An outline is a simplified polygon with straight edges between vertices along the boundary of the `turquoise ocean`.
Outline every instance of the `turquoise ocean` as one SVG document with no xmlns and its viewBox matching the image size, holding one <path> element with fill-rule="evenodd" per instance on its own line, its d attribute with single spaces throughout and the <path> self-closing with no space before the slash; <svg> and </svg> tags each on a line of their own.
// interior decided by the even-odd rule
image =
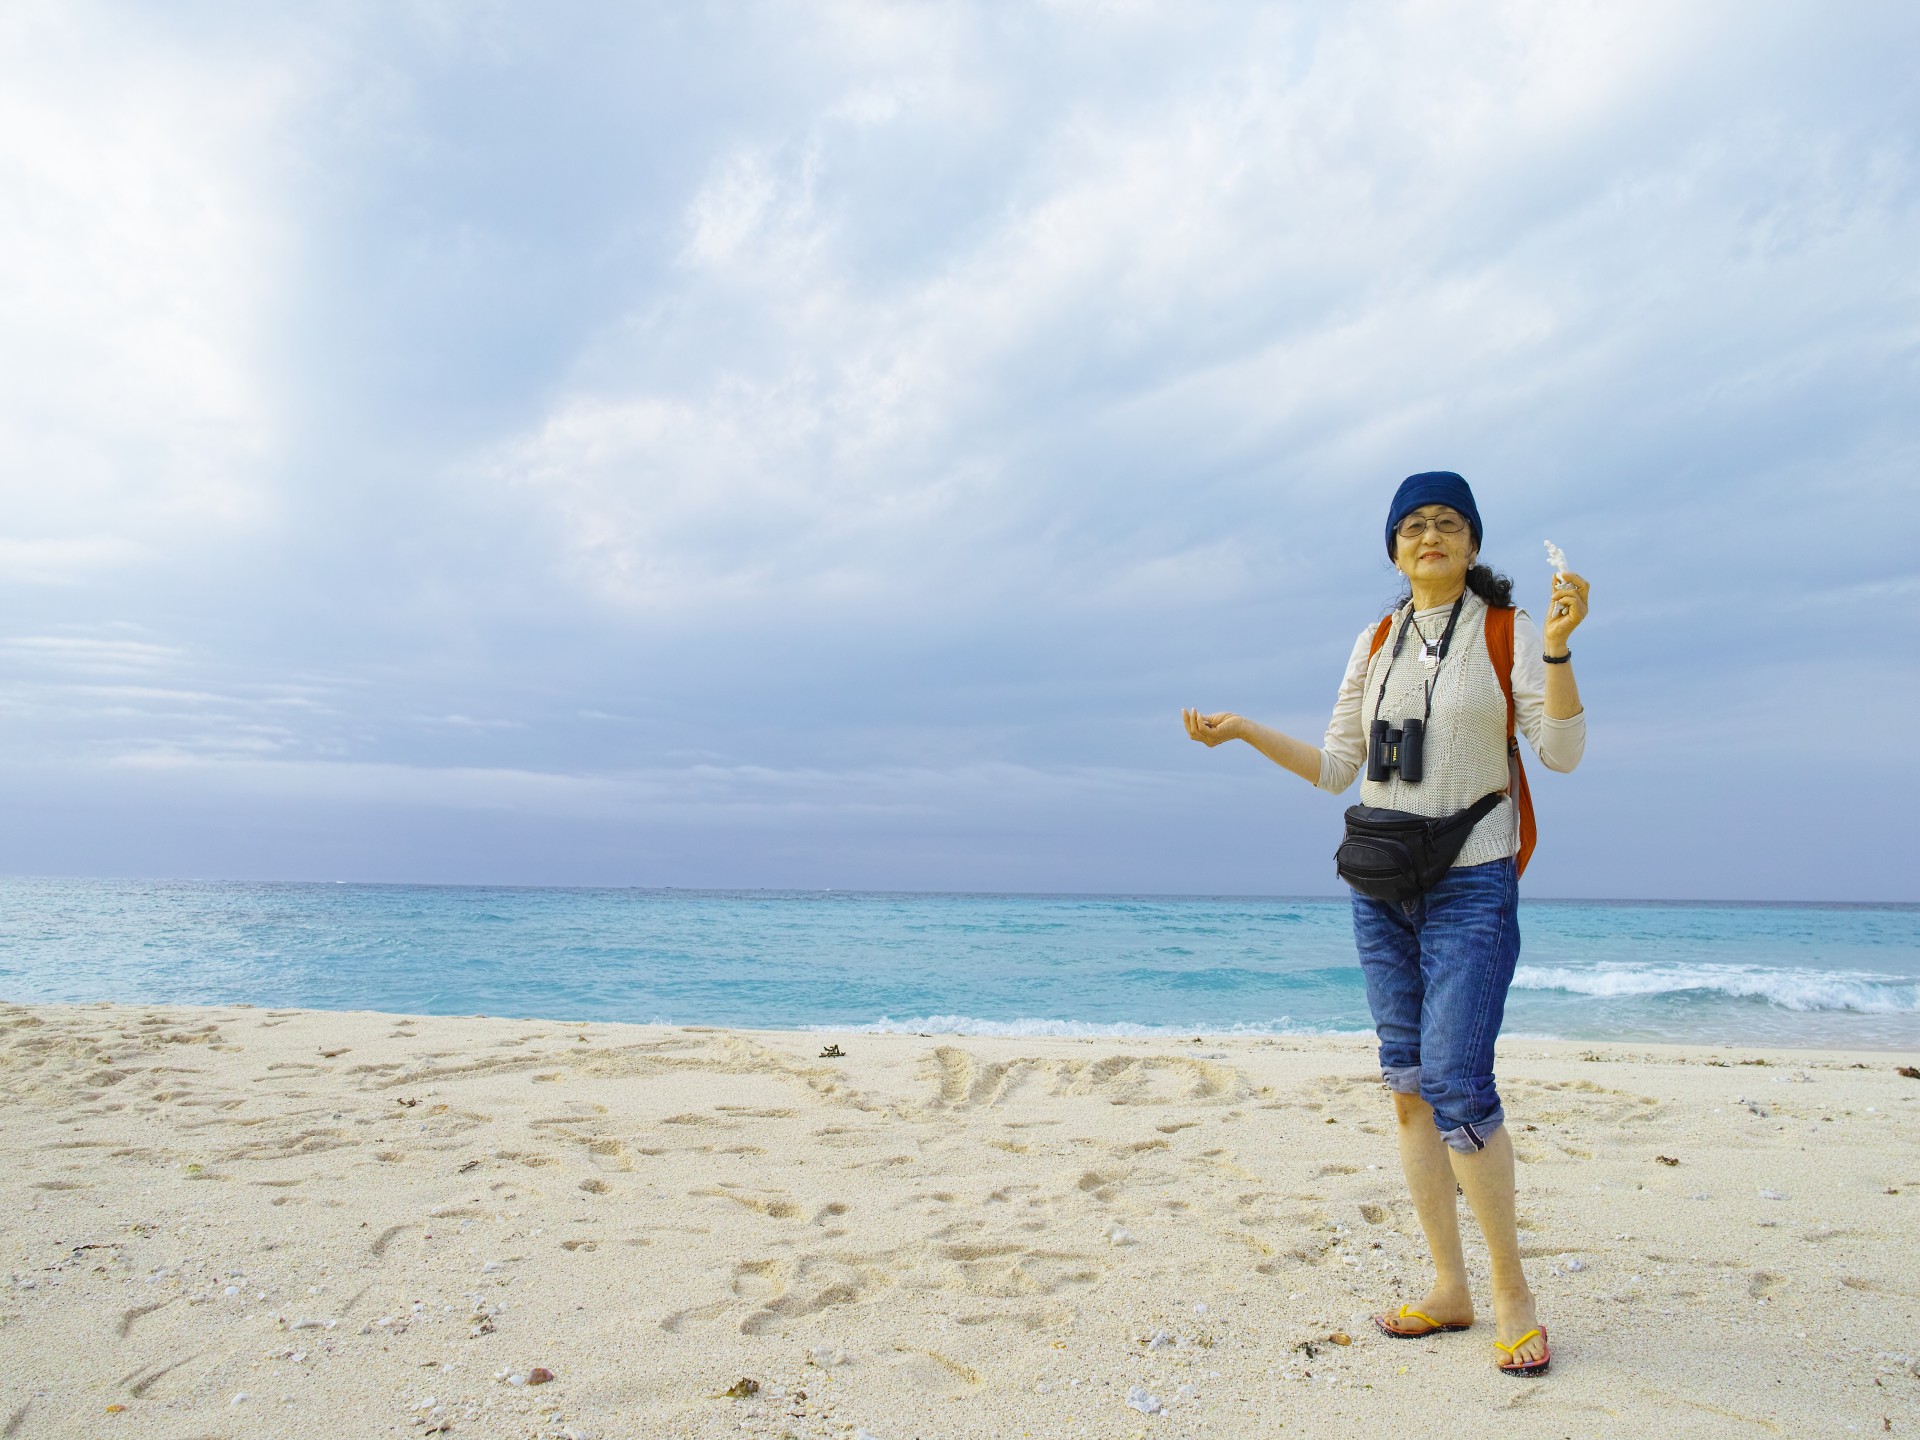
<svg viewBox="0 0 1920 1440">
<path fill-rule="evenodd" d="M 665 890 L 75 880 L 0 878 L 0 999 L 15 1002 L 249 1003 L 261 1006 L 782 1028 L 1060 1036 L 1363 1033 L 1370 1029 L 1345 900 Z M 1878 1048 L 1920 1047 L 1920 906 L 1522 901 L 1523 952 L 1507 1013 L 1507 1033 L 1570 1038 Z"/>
</svg>

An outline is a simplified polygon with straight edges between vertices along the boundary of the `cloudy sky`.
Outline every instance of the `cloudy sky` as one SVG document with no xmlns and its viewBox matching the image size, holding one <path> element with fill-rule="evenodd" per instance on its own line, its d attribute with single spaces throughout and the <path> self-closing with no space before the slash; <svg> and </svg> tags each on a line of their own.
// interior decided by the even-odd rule
<svg viewBox="0 0 1920 1440">
<path fill-rule="evenodd" d="M 1394 594 L 1379 533 L 1392 486 L 1413 469 L 1458 468 L 1480 494 L 1488 553 L 1539 607 L 1549 536 L 1594 584 L 1594 614 L 1574 645 L 1591 731 L 1581 770 L 1535 778 L 1543 838 L 1527 890 L 1546 895 L 1920 900 L 1912 817 L 1920 808 L 1920 306 L 1920 10 L 1910 5 L 980 3 L 124 5 L 13 0 L 0 11 L 0 863 L 7 873 L 889 888 L 1330 893 L 1340 806 L 1238 746 L 1206 753 L 1179 730 L 1178 708 L 1238 709 L 1318 740 L 1351 638 Z"/>
</svg>

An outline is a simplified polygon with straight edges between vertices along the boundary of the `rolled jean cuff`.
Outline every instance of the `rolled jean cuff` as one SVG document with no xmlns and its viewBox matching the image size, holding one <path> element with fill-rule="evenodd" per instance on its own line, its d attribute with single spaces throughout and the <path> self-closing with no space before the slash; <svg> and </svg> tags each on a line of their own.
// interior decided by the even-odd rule
<svg viewBox="0 0 1920 1440">
<path fill-rule="evenodd" d="M 1504 1109 L 1497 1106 L 1485 1120 L 1469 1124 L 1463 1124 L 1441 1131 L 1442 1138 L 1449 1147 L 1461 1153 L 1472 1154 L 1484 1149 L 1488 1139 L 1504 1122 Z"/>
<path fill-rule="evenodd" d="M 1394 1093 L 1416 1095 L 1420 1094 L 1421 1066 L 1417 1063 L 1409 1065 L 1382 1065 L 1381 1075 L 1387 1089 Z"/>
</svg>

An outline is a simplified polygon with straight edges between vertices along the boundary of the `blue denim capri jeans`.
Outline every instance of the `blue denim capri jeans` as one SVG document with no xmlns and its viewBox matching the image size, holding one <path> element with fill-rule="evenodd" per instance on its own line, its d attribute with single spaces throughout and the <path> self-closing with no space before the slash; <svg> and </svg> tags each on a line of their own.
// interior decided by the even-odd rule
<svg viewBox="0 0 1920 1440">
<path fill-rule="evenodd" d="M 1355 937 L 1377 1035 L 1383 1079 L 1391 1091 L 1420 1095 L 1431 1107 L 1445 1143 L 1457 1151 L 1475 1153 L 1505 1120 L 1493 1076 L 1494 1050 L 1520 948 L 1515 862 L 1511 858 L 1453 869 L 1428 893 L 1407 902 L 1383 901 L 1355 892 L 1351 898 Z"/>
</svg>

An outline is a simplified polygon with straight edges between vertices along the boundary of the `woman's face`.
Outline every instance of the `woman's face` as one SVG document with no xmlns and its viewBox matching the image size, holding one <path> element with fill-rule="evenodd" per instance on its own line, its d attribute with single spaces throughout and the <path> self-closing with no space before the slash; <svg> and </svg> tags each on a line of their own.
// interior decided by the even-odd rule
<svg viewBox="0 0 1920 1440">
<path fill-rule="evenodd" d="M 1424 587 L 1446 589 L 1461 584 L 1476 555 L 1471 529 L 1464 517 L 1448 506 L 1433 503 L 1408 514 L 1396 529 L 1396 568 Z"/>
</svg>

